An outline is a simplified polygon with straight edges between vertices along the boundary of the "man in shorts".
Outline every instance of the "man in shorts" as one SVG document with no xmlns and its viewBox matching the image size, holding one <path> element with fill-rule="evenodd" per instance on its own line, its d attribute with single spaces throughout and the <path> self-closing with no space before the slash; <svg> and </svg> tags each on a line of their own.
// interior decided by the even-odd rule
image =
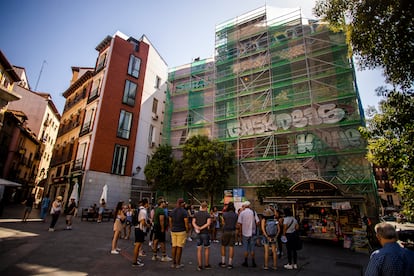
<svg viewBox="0 0 414 276">
<path fill-rule="evenodd" d="M 235 207 L 233 202 L 229 202 L 223 214 L 223 232 L 221 240 L 221 261 L 218 265 L 222 267 L 226 267 L 226 248 L 229 247 L 228 259 L 228 263 L 227 268 L 232 270 L 233 266 L 234 248 L 236 236 L 236 230 L 238 215 L 235 211 Z"/>
<path fill-rule="evenodd" d="M 144 267 L 144 263 L 138 258 L 139 254 L 140 251 L 145 240 L 146 232 L 149 225 L 147 224 L 148 220 L 147 209 L 149 205 L 148 200 L 144 198 L 139 208 L 138 223 L 135 227 L 135 238 L 134 253 L 132 266 Z"/>
<path fill-rule="evenodd" d="M 192 222 L 193 227 L 197 234 L 197 257 L 198 265 L 197 270 L 200 271 L 203 269 L 202 253 L 202 249 L 204 246 L 204 269 L 211 269 L 209 262 L 209 252 L 210 242 L 209 227 L 211 223 L 211 217 L 207 210 L 208 206 L 206 202 L 202 202 L 199 212 L 195 213 L 194 218 Z"/>
<path fill-rule="evenodd" d="M 252 267 L 256 267 L 255 256 L 255 243 L 256 227 L 259 222 L 259 219 L 256 212 L 253 211 L 250 207 L 250 202 L 246 200 L 243 204 L 244 210 L 240 214 L 238 218 L 238 224 L 241 229 L 243 246 L 245 247 L 244 258 L 243 266 L 248 267 L 248 257 L 250 254 L 252 263 Z"/>
<path fill-rule="evenodd" d="M 169 217 L 169 221 L 171 232 L 172 252 L 173 264 L 170 266 L 173 268 L 182 268 L 183 266 L 181 263 L 182 250 L 186 242 L 187 236 L 187 232 L 189 231 L 188 218 L 188 214 L 184 207 L 185 202 L 181 197 L 177 202 L 176 208 L 172 211 Z"/>
<path fill-rule="evenodd" d="M 166 238 L 167 218 L 166 218 L 164 209 L 166 205 L 166 201 L 163 199 L 158 199 L 158 205 L 154 212 L 153 223 L 154 239 L 152 245 L 153 256 L 152 259 L 154 261 L 160 259 L 157 255 L 158 245 L 160 245 L 162 255 L 161 260 L 163 262 L 167 262 L 173 260 L 167 256 L 165 242 Z"/>
</svg>

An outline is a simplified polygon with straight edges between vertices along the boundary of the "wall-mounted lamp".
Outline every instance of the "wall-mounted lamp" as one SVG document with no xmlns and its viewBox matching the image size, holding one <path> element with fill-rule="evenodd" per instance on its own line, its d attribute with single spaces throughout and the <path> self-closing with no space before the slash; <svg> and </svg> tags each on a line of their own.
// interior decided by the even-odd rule
<svg viewBox="0 0 414 276">
<path fill-rule="evenodd" d="M 133 176 L 137 175 L 137 173 L 138 175 L 141 170 L 141 167 L 139 166 L 138 165 L 135 169 L 135 173 L 134 171 Z"/>
</svg>

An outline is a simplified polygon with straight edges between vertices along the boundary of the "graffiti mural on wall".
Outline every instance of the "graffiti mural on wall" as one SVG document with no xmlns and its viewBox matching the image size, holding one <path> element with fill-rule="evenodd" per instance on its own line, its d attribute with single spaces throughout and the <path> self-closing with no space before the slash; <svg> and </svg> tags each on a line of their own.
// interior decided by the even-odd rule
<svg viewBox="0 0 414 276">
<path fill-rule="evenodd" d="M 346 116 L 349 112 L 346 107 L 342 108 L 333 103 L 320 105 L 318 108 L 312 107 L 301 109 L 294 109 L 291 113 L 271 114 L 259 115 L 243 118 L 227 125 L 227 137 L 237 137 L 258 135 L 266 133 L 282 133 L 289 130 L 296 130 L 301 133 L 288 135 L 277 136 L 278 144 L 278 148 L 281 145 L 280 140 L 286 140 L 295 141 L 295 152 L 290 151 L 288 154 L 299 154 L 311 152 L 325 148 L 337 149 L 356 148 L 363 146 L 363 141 L 357 127 L 340 128 L 335 125 L 341 121 L 346 119 Z M 324 128 L 314 128 L 307 130 L 302 129 L 309 126 L 321 126 L 324 125 Z M 330 125 L 336 126 L 334 128 L 330 127 L 326 127 Z"/>
</svg>

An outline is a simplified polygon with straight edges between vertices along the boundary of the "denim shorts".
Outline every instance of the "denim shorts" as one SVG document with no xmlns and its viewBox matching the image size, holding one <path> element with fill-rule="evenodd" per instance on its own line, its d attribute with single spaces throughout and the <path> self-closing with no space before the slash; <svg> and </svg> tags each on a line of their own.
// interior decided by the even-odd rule
<svg viewBox="0 0 414 276">
<path fill-rule="evenodd" d="M 254 236 L 249 237 L 243 236 L 242 237 L 242 242 L 246 252 L 254 252 L 256 240 L 256 237 Z"/>
<path fill-rule="evenodd" d="M 208 247 L 210 246 L 210 235 L 207 233 L 200 233 L 202 234 L 197 234 L 197 247 L 201 246 Z"/>
</svg>

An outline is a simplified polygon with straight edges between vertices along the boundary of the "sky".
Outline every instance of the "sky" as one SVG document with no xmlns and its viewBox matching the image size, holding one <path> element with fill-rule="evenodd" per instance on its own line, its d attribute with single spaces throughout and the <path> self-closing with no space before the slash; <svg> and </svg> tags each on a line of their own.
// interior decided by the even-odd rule
<svg viewBox="0 0 414 276">
<path fill-rule="evenodd" d="M 214 55 L 214 26 L 265 5 L 282 8 L 300 8 L 306 18 L 316 18 L 311 12 L 316 0 L 174 0 L 73 0 L 69 1 L 49 0 L 13 0 L 11 1 L 0 1 L 0 13 L 2 21 L 2 36 L 0 40 L 0 48 L 11 64 L 25 68 L 32 91 L 51 93 L 53 102 L 62 114 L 65 98 L 61 95 L 69 86 L 72 75 L 71 67 L 94 67 L 98 53 L 94 48 L 108 35 L 113 36 L 117 30 L 138 40 L 144 33 L 166 62 L 170 68 L 189 63 L 195 58 L 205 59 Z M 379 70 L 374 71 L 357 71 L 356 77 L 363 107 L 376 106 L 379 100 L 375 94 L 375 89 L 384 83 L 384 79 Z"/>
</svg>

